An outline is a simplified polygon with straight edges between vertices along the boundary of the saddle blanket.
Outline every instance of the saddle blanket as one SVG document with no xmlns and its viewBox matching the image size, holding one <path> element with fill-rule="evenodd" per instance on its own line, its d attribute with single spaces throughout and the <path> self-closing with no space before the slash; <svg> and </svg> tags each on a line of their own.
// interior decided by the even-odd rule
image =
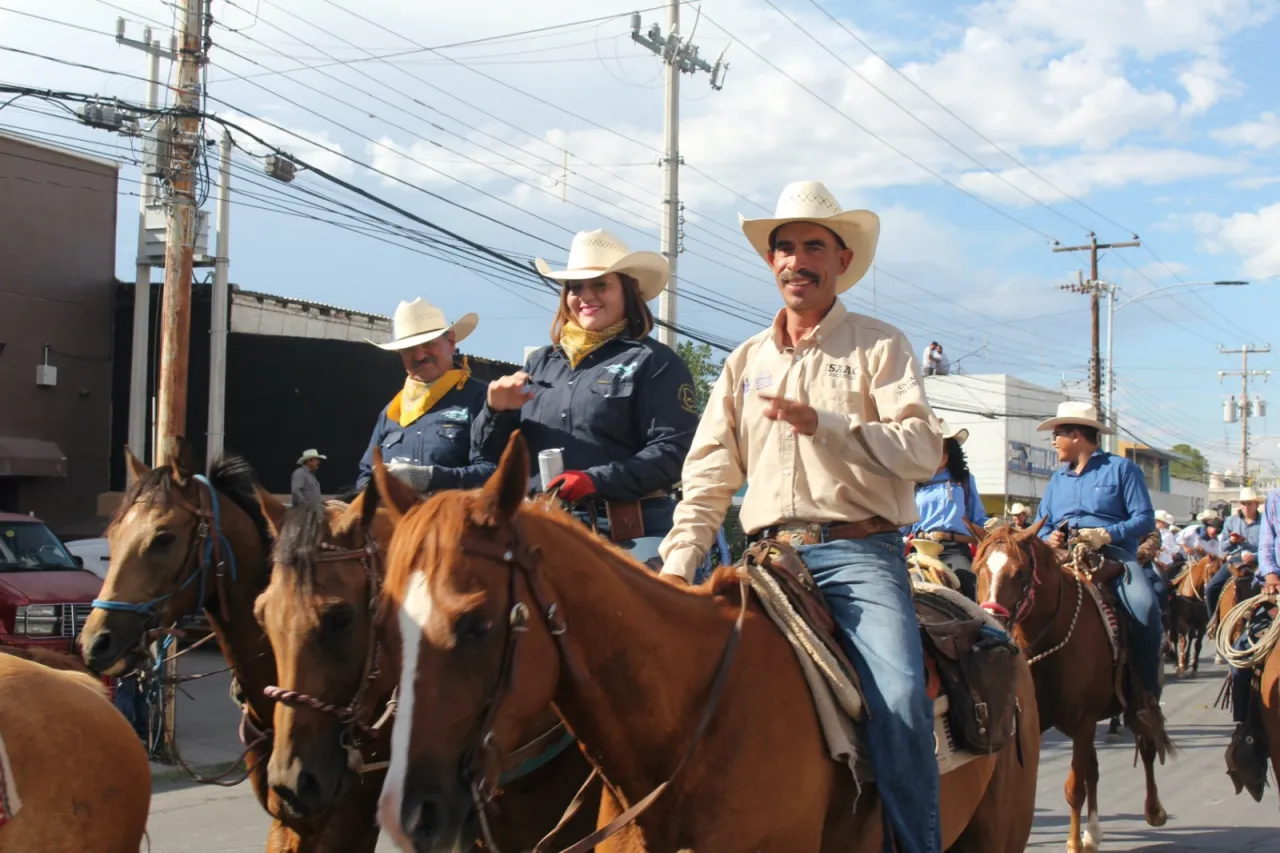
<svg viewBox="0 0 1280 853">
<path fill-rule="evenodd" d="M 21 808 L 22 803 L 17 791 L 16 782 L 11 764 L 2 736 L 0 736 L 0 829 L 9 822 L 18 812 Z"/>
</svg>

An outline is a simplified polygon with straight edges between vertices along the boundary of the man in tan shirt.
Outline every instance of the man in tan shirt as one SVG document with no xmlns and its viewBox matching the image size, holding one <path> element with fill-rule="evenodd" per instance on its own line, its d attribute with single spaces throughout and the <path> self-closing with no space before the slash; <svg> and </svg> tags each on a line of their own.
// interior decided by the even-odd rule
<svg viewBox="0 0 1280 853">
<path fill-rule="evenodd" d="M 784 189 L 774 219 L 741 221 L 746 236 L 774 272 L 784 306 L 772 325 L 731 353 L 713 390 L 683 468 L 683 499 L 675 512 L 674 527 L 662 543 L 663 573 L 690 580 L 712 543 L 736 491 L 748 481 L 740 519 L 748 534 L 793 541 L 820 585 L 840 629 L 840 641 L 858 671 L 869 708 L 866 739 L 891 830 L 899 853 L 941 853 L 931 701 L 926 696 L 922 646 L 913 610 L 900 530 L 917 519 L 913 485 L 934 475 L 942 455 L 941 431 L 926 398 L 910 343 L 898 329 L 877 320 L 849 312 L 836 297 L 858 281 L 870 267 L 879 233 L 879 217 L 868 211 L 842 211 L 829 191 L 819 182 L 799 182 Z"/>
</svg>

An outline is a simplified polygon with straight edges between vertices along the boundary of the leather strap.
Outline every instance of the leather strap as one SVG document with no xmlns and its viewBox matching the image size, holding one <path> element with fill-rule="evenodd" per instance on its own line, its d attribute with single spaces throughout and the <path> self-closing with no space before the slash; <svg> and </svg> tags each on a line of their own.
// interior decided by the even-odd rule
<svg viewBox="0 0 1280 853">
<path fill-rule="evenodd" d="M 879 516 L 874 516 L 868 519 L 852 522 L 815 523 L 799 522 L 791 522 L 764 528 L 751 537 L 755 542 L 764 539 L 776 539 L 787 541 L 796 535 L 816 540 L 808 544 L 844 540 L 861 540 L 880 533 L 897 531 L 901 527 Z"/>
</svg>

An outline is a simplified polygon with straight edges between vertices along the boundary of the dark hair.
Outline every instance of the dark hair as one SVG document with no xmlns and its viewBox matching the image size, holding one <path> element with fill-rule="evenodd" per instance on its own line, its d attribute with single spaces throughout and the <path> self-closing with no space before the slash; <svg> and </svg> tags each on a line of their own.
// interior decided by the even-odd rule
<svg viewBox="0 0 1280 853">
<path fill-rule="evenodd" d="M 967 489 L 971 476 L 963 449 L 959 442 L 954 438 L 946 438 L 944 442 L 944 451 L 947 457 L 946 467 L 950 479 Z"/>
<path fill-rule="evenodd" d="M 769 235 L 768 243 L 770 251 L 775 251 L 777 246 L 777 237 L 778 231 L 788 223 L 785 223 L 773 229 Z M 845 250 L 848 248 L 844 240 L 833 230 L 825 226 L 821 226 L 831 234 L 840 250 Z M 820 223 L 814 222 L 810 224 L 822 225 Z"/>
<path fill-rule="evenodd" d="M 624 318 L 627 323 L 625 334 L 629 339 L 638 340 L 645 338 L 654 327 L 654 318 L 648 306 L 640 293 L 638 281 L 633 277 L 624 273 L 617 273 L 622 284 L 624 297 Z M 568 289 L 567 284 L 562 286 L 559 306 L 551 328 L 551 338 L 553 345 L 558 345 L 565 324 L 573 318 L 567 304 Z"/>
<path fill-rule="evenodd" d="M 1073 431 L 1076 432 L 1084 439 L 1095 446 L 1099 444 L 1099 432 L 1098 428 L 1080 424 L 1073 424 L 1068 427 Z"/>
</svg>

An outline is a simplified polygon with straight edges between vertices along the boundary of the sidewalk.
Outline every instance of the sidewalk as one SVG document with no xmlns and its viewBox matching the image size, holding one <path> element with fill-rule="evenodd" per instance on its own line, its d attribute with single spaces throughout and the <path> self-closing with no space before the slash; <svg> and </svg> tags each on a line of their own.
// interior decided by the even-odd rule
<svg viewBox="0 0 1280 853">
<path fill-rule="evenodd" d="M 177 741 L 180 754 L 189 767 L 198 772 L 213 770 L 220 772 L 230 763 L 240 758 L 244 748 L 239 739 L 240 712 L 229 696 L 231 675 L 227 672 L 179 685 L 177 705 Z M 222 669 L 226 664 L 217 646 L 212 643 L 185 655 L 178 660 L 180 675 L 192 675 Z M 153 778 L 185 778 L 186 773 L 179 765 L 151 762 Z"/>
</svg>

